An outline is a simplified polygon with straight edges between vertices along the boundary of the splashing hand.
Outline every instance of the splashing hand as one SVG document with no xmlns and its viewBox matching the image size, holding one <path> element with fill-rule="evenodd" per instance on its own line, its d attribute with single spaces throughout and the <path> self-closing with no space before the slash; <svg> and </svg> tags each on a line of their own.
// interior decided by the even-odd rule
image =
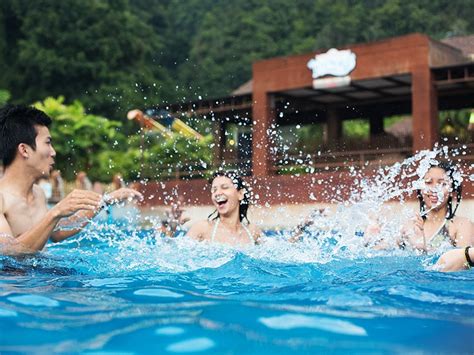
<svg viewBox="0 0 474 355">
<path fill-rule="evenodd" d="M 56 218 L 61 218 L 70 216 L 80 210 L 87 210 L 94 211 L 98 209 L 100 205 L 102 198 L 100 194 L 91 191 L 81 190 L 77 189 L 68 194 L 64 199 L 54 206 L 51 210 Z"/>
<path fill-rule="evenodd" d="M 114 191 L 109 194 L 105 197 L 104 198 L 108 204 L 117 203 L 124 201 L 130 201 L 134 200 L 141 201 L 143 200 L 143 195 L 139 192 L 133 189 L 127 188 L 121 188 L 119 189 Z"/>
</svg>

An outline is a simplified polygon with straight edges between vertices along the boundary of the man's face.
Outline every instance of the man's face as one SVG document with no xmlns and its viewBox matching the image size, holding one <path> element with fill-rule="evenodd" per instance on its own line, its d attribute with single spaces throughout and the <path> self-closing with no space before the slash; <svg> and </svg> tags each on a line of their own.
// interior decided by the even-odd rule
<svg viewBox="0 0 474 355">
<path fill-rule="evenodd" d="M 54 157 L 57 155 L 52 145 L 51 136 L 49 130 L 46 126 L 41 126 L 37 125 L 35 128 L 37 132 L 36 141 L 35 139 L 36 146 L 36 150 L 31 149 L 31 153 L 30 158 L 28 161 L 29 165 L 41 176 L 49 176 L 54 166 Z"/>
</svg>

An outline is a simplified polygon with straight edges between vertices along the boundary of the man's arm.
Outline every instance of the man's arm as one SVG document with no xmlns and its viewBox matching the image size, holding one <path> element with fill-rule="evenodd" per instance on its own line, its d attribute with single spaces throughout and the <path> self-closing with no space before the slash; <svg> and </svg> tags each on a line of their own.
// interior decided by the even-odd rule
<svg viewBox="0 0 474 355">
<path fill-rule="evenodd" d="M 54 215 L 48 212 L 48 214 L 33 228 L 15 238 L 7 221 L 3 212 L 0 216 L 0 253 L 5 254 L 25 253 L 38 251 L 42 249 L 46 243 L 57 221 L 54 217 Z"/>
<path fill-rule="evenodd" d="M 93 210 L 88 210 L 82 211 L 77 214 L 76 218 L 79 222 L 73 223 L 76 221 L 72 220 L 70 221 L 75 225 L 80 224 L 77 227 L 69 230 L 58 230 L 54 231 L 51 235 L 51 240 L 55 242 L 59 242 L 64 240 L 80 232 L 90 221 L 96 214 L 102 210 L 102 208 L 115 203 L 119 203 L 123 201 L 130 200 L 142 200 L 143 198 L 142 194 L 137 191 L 133 189 L 127 188 L 121 188 L 107 195 L 101 196 L 101 207 Z"/>
<path fill-rule="evenodd" d="M 94 217 L 103 209 L 99 207 L 95 210 L 91 211 L 78 211 L 75 215 L 68 218 L 62 219 L 57 225 L 59 226 L 51 234 L 50 239 L 54 242 L 60 242 L 82 231 L 82 230 L 90 221 Z M 61 228 L 69 225 L 73 225 L 75 227 L 66 229 L 61 229 Z M 63 226 L 62 221 L 65 221 Z"/>
<path fill-rule="evenodd" d="M 63 200 L 54 207 L 48 211 L 38 224 L 26 232 L 15 237 L 7 220 L 5 214 L 3 203 L 0 207 L 0 251 L 3 253 L 21 253 L 38 251 L 42 249 L 46 243 L 53 230 L 60 218 L 69 216 L 80 210 L 95 211 L 98 207 L 101 199 L 100 195 L 90 191 L 76 190 L 71 193 Z"/>
<path fill-rule="evenodd" d="M 14 238 L 13 233 L 9 224 L 5 216 L 5 209 L 3 200 L 3 196 L 0 192 L 0 254 L 7 254 L 26 253 L 30 251 L 27 247 L 24 246 L 20 243 Z"/>
</svg>

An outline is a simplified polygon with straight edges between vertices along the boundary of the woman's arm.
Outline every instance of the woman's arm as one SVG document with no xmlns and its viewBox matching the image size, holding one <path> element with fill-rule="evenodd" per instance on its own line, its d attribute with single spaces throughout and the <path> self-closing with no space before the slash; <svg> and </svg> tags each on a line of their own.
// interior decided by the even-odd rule
<svg viewBox="0 0 474 355">
<path fill-rule="evenodd" d="M 201 241 L 205 239 L 206 232 L 209 227 L 209 223 L 207 220 L 203 220 L 198 222 L 194 224 L 186 234 L 186 236 L 196 240 Z"/>
<path fill-rule="evenodd" d="M 474 256 L 474 247 L 467 247 L 465 248 L 460 248 L 451 250 L 443 254 L 439 259 L 436 264 L 437 268 L 441 271 L 446 272 L 458 271 L 467 269 L 473 266 Z M 471 265 L 469 264 L 469 260 L 471 261 Z"/>
</svg>

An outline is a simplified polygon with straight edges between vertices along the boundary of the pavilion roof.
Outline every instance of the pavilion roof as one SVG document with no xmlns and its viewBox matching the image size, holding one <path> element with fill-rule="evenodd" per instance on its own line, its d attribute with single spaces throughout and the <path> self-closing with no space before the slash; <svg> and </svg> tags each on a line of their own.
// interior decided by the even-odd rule
<svg viewBox="0 0 474 355">
<path fill-rule="evenodd" d="M 473 60 L 474 60 L 474 35 L 469 35 L 467 36 L 462 36 L 452 37 L 441 40 L 441 42 L 442 42 L 458 49 L 461 50 L 464 55 L 469 58 Z"/>
</svg>

